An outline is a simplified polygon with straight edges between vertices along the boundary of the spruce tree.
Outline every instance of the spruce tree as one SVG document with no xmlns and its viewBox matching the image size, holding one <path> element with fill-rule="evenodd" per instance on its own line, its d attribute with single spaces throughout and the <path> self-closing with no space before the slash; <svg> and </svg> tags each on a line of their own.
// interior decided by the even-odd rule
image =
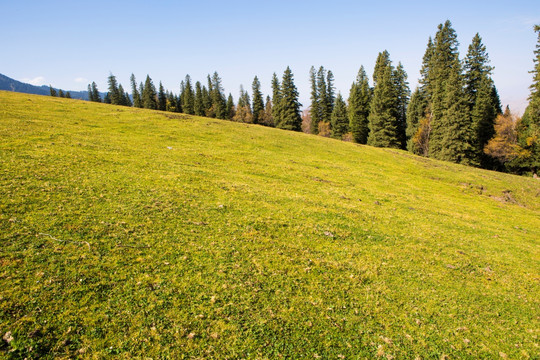
<svg viewBox="0 0 540 360">
<path fill-rule="evenodd" d="M 333 112 L 335 100 L 335 96 L 334 77 L 333 72 L 329 70 L 327 71 L 326 82 L 327 93 L 326 96 L 326 100 L 328 108 L 327 109 L 327 113 L 330 114 Z"/>
<path fill-rule="evenodd" d="M 328 90 L 326 80 L 326 71 L 323 66 L 320 66 L 317 75 L 317 86 L 318 98 L 319 122 L 323 122 L 330 123 L 331 108 L 328 97 Z"/>
<path fill-rule="evenodd" d="M 312 134 L 318 134 L 318 125 L 321 120 L 320 108 L 319 101 L 320 103 L 317 81 L 317 74 L 313 65 L 310 69 L 311 94 L 311 104 L 310 108 L 311 122 L 311 126 L 310 130 Z"/>
<path fill-rule="evenodd" d="M 374 87 L 376 86 L 378 81 L 382 78 L 388 66 L 391 66 L 390 56 L 388 51 L 384 49 L 384 51 L 379 53 L 376 62 L 373 74 L 373 77 Z"/>
<path fill-rule="evenodd" d="M 128 104 L 128 98 L 121 84 L 119 84 L 118 89 L 118 105 L 127 106 Z"/>
<path fill-rule="evenodd" d="M 223 91 L 221 80 L 217 72 L 214 72 L 211 81 L 211 85 L 212 89 L 210 94 L 212 103 L 212 107 L 214 108 L 215 116 L 220 119 L 226 119 L 226 100 Z"/>
<path fill-rule="evenodd" d="M 267 96 L 266 99 L 265 108 L 263 117 L 262 122 L 263 125 L 271 127 L 274 127 L 274 124 L 272 112 L 272 102 L 270 96 Z"/>
<path fill-rule="evenodd" d="M 121 99 L 122 95 L 119 90 L 118 83 L 115 76 L 111 73 L 108 78 L 108 91 L 111 104 L 115 105 L 119 105 L 122 101 Z"/>
<path fill-rule="evenodd" d="M 142 108 L 142 104 L 141 95 L 138 90 L 135 76 L 132 72 L 130 79 L 132 91 L 133 102 L 133 106 L 137 108 Z"/>
<path fill-rule="evenodd" d="M 58 97 L 64 98 L 65 96 L 64 91 L 61 89 L 59 89 L 58 92 Z"/>
<path fill-rule="evenodd" d="M 88 98 L 90 102 L 94 101 L 93 99 L 93 95 L 92 91 L 91 86 L 92 85 L 88 84 L 87 88 L 88 94 Z"/>
<path fill-rule="evenodd" d="M 58 95 L 56 90 L 50 85 L 49 84 L 50 96 L 55 97 L 59 96 Z"/>
<path fill-rule="evenodd" d="M 93 100 L 91 101 L 98 102 L 102 102 L 101 96 L 97 87 L 96 83 L 94 82 L 92 82 L 92 96 Z"/>
<path fill-rule="evenodd" d="M 233 97 L 231 93 L 229 93 L 226 106 L 226 110 L 227 118 L 228 120 L 232 120 L 235 114 L 235 109 Z"/>
<path fill-rule="evenodd" d="M 259 80 L 256 75 L 252 84 L 252 99 L 253 103 L 252 106 L 253 119 L 253 123 L 257 124 L 261 123 L 264 112 L 264 105 L 263 96 L 260 89 L 261 85 Z"/>
<path fill-rule="evenodd" d="M 540 169 L 540 25 L 536 25 L 533 30 L 537 33 L 537 42 L 535 51 L 534 68 L 531 72 L 533 75 L 533 82 L 530 87 L 529 103 L 524 113 L 522 120 L 517 129 L 518 144 L 528 153 L 528 156 L 522 156 L 520 160 L 520 164 L 523 169 L 537 174 Z"/>
<path fill-rule="evenodd" d="M 331 116 L 331 127 L 332 137 L 339 139 L 342 139 L 344 135 L 349 132 L 349 120 L 347 114 L 347 107 L 340 93 L 339 92 L 336 98 L 335 103 Z"/>
<path fill-rule="evenodd" d="M 363 66 L 361 66 L 358 73 L 356 80 L 352 85 L 351 88 L 348 101 L 348 114 L 350 130 L 352 134 L 353 141 L 362 144 L 366 144 L 367 142 L 369 131 L 369 123 L 368 119 L 370 107 L 371 95 L 371 90 L 369 86 L 369 80 Z"/>
<path fill-rule="evenodd" d="M 373 97 L 371 102 L 369 118 L 369 126 L 370 130 L 367 144 L 373 146 L 382 147 L 401 148 L 401 138 L 399 132 L 397 97 L 396 87 L 394 81 L 394 69 L 390 62 L 384 62 L 384 68 L 378 61 L 374 73 L 374 79 L 375 85 Z M 378 53 L 381 60 L 384 53 Z"/>
<path fill-rule="evenodd" d="M 479 165 L 473 144 L 474 134 L 469 108 L 465 95 L 459 63 L 451 67 L 452 71 L 449 75 L 443 102 L 443 112 L 441 118 L 436 122 L 432 123 L 433 132 L 431 133 L 443 138 L 432 137 L 433 143 L 441 147 L 435 147 L 431 143 L 429 149 L 430 153 L 435 153 L 437 159 L 449 161 L 469 165 Z"/>
<path fill-rule="evenodd" d="M 203 116 L 205 115 L 204 106 L 204 102 L 201 84 L 198 80 L 195 84 L 195 92 L 194 107 L 194 111 L 195 115 L 199 116 Z"/>
<path fill-rule="evenodd" d="M 275 128 L 282 122 L 281 107 L 282 99 L 282 95 L 281 86 L 276 74 L 274 72 L 271 83 L 272 89 L 272 115 Z"/>
<path fill-rule="evenodd" d="M 182 99 L 182 108 L 184 113 L 189 114 L 193 114 L 195 113 L 194 108 L 195 98 L 192 85 L 191 83 L 191 79 L 189 75 L 186 75 L 185 80 L 184 86 L 184 90 L 181 95 Z"/>
<path fill-rule="evenodd" d="M 210 94 L 207 88 L 203 84 L 202 91 L 202 96 L 203 104 L 204 116 L 211 117 L 215 117 L 215 114 L 212 114 L 212 101 L 210 97 Z"/>
<path fill-rule="evenodd" d="M 397 99 L 397 108 L 398 130 L 399 135 L 402 149 L 406 149 L 406 144 L 407 140 L 406 133 L 407 122 L 406 117 L 407 106 L 408 106 L 410 95 L 411 95 L 407 80 L 407 74 L 404 69 L 400 61 L 394 73 L 394 80 L 396 89 Z"/>
<path fill-rule="evenodd" d="M 302 119 L 300 113 L 300 107 L 301 105 L 298 100 L 298 92 L 294 83 L 293 74 L 290 68 L 288 66 L 282 78 L 281 89 L 281 99 L 280 110 L 281 120 L 277 125 L 279 128 L 288 130 L 301 131 Z"/>
<path fill-rule="evenodd" d="M 103 103 L 107 104 L 111 104 L 111 98 L 109 92 L 107 92 L 104 97 L 103 102 Z"/>
<path fill-rule="evenodd" d="M 166 103 L 167 105 L 165 90 L 160 80 L 159 87 L 158 98 L 157 109 L 161 111 L 166 111 Z"/>
<path fill-rule="evenodd" d="M 124 92 L 124 97 L 126 105 L 126 106 L 131 107 L 133 106 L 133 104 L 131 100 L 128 92 Z"/>
<path fill-rule="evenodd" d="M 153 110 L 157 109 L 157 97 L 156 90 L 151 78 L 150 78 L 148 74 L 147 76 L 142 94 L 143 107 L 147 109 L 153 109 Z"/>
</svg>

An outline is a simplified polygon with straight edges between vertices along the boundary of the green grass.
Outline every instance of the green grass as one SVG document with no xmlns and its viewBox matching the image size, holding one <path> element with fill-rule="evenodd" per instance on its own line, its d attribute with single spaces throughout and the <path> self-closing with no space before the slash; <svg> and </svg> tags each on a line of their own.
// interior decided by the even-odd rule
<svg viewBox="0 0 540 360">
<path fill-rule="evenodd" d="M 402 151 L 375 148 L 257 126 L 64 99 L 0 92 L 0 335 L 11 341 L 0 342 L 0 357 L 13 358 L 131 358 L 360 359 L 367 358 L 540 358 L 540 181 L 417 157 Z"/>
</svg>

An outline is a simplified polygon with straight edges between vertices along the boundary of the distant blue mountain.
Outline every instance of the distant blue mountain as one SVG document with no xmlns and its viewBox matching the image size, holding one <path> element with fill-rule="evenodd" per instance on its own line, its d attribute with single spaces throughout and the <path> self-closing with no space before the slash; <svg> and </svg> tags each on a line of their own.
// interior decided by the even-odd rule
<svg viewBox="0 0 540 360">
<path fill-rule="evenodd" d="M 18 81 L 8 77 L 0 73 L 0 90 L 3 90 L 17 92 L 32 94 L 43 95 L 50 95 L 50 91 L 49 86 L 36 86 Z M 65 92 L 69 91 L 72 99 L 77 99 L 88 100 L 88 91 L 74 91 L 61 89 Z M 101 93 L 102 99 L 105 94 Z M 59 89 L 55 88 L 58 92 Z"/>
</svg>

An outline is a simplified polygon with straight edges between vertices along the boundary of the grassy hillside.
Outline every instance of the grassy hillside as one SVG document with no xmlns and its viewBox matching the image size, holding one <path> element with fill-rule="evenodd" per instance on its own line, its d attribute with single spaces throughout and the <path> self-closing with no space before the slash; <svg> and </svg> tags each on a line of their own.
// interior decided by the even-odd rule
<svg viewBox="0 0 540 360">
<path fill-rule="evenodd" d="M 231 122 L 55 98 L 0 92 L 0 336 L 0 358 L 66 357 L 101 358 L 109 356 L 157 358 L 336 359 L 389 358 L 538 358 L 540 351 L 540 181 L 415 157 L 403 151 L 373 148 L 302 134 Z"/>
</svg>

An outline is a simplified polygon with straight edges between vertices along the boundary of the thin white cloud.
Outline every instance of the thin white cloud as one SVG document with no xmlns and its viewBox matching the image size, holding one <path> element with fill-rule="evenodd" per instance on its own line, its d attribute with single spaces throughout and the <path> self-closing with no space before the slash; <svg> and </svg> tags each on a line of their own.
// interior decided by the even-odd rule
<svg viewBox="0 0 540 360">
<path fill-rule="evenodd" d="M 22 82 L 28 83 L 32 85 L 39 86 L 44 85 L 46 84 L 46 80 L 43 76 L 39 76 L 37 77 L 32 79 L 28 78 L 21 79 Z"/>
<path fill-rule="evenodd" d="M 79 78 L 75 78 L 74 81 L 78 83 L 84 83 L 88 82 L 88 79 L 81 77 L 77 77 Z"/>
</svg>

